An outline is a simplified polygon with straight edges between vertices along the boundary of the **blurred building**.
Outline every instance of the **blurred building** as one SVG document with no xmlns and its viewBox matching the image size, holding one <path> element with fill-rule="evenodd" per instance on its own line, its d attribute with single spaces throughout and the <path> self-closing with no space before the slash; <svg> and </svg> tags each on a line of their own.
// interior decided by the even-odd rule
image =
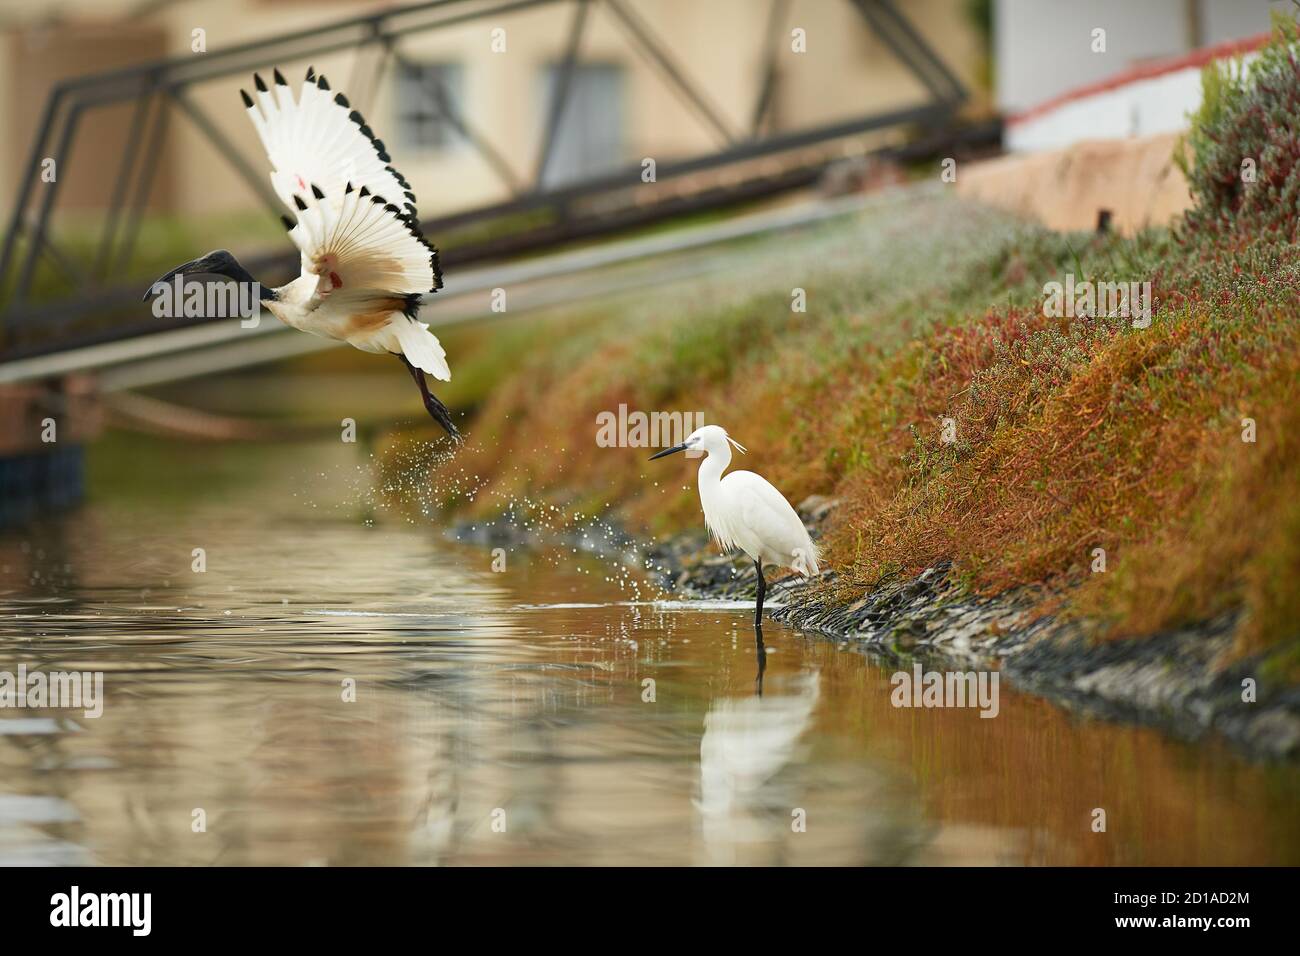
<svg viewBox="0 0 1300 956">
<path fill-rule="evenodd" d="M 995 0 L 994 13 L 994 49 L 996 104 L 1006 120 L 1005 146 L 1016 152 L 1064 147 L 1082 141 L 1120 139 L 1174 132 L 1186 127 L 1186 115 L 1200 104 L 1200 71 L 1208 61 L 1227 55 L 1244 54 L 1262 43 L 1270 28 L 1270 12 L 1296 9 L 1289 0 Z"/>
<path fill-rule="evenodd" d="M 577 4 L 570 0 L 503 15 L 498 23 L 480 20 L 402 37 L 396 46 L 409 65 L 382 64 L 378 47 L 345 50 L 311 61 L 364 112 L 420 196 L 421 213 L 427 216 L 505 198 L 509 179 L 478 155 L 426 95 L 430 79 L 442 82 L 460 111 L 521 181 L 531 181 L 543 137 L 550 94 Z M 849 0 L 668 0 L 625 0 L 668 47 L 690 80 L 706 91 L 723 122 L 746 136 L 761 92 L 769 14 L 774 7 L 785 25 L 765 131 L 793 130 L 923 101 L 926 89 L 871 30 Z M 22 0 L 0 0 L 0 181 L 13 184 L 24 174 L 27 152 L 51 87 L 61 79 L 165 57 L 204 56 L 220 49 L 394 6 L 354 0 L 70 0 L 49 7 Z M 653 67 L 634 52 L 621 25 L 602 2 L 591 3 L 572 92 L 575 106 L 566 113 L 544 181 L 556 183 L 652 156 L 659 159 L 716 149 L 716 136 Z M 226 213 L 256 206 L 257 198 L 186 117 L 170 119 L 149 206 L 183 214 Z M 60 208 L 93 212 L 109 203 L 122 144 L 132 133 L 132 105 L 87 110 L 61 177 Z M 987 35 L 970 0 L 911 0 L 899 6 L 935 52 L 974 94 L 974 110 L 988 102 L 980 93 L 987 66 Z M 264 161 L 254 133 L 240 107 L 236 88 L 252 81 L 229 78 L 204 82 L 189 93 L 228 140 L 259 169 Z M 271 63 L 297 83 L 309 63 Z M 506 50 L 493 53 L 490 30 L 505 28 Z M 807 52 L 790 50 L 791 30 L 806 32 Z M 456 10 L 488 9 L 484 3 L 466 0 Z M 207 53 L 193 51 L 199 29 Z M 0 205 L 10 209 L 14 197 L 6 190 Z"/>
<path fill-rule="evenodd" d="M 993 0 L 995 97 L 1003 119 L 1003 144 L 1008 154 L 968 170 L 958 181 L 958 192 L 1061 230 L 1090 230 L 1105 226 L 1126 233 L 1170 224 L 1190 206 L 1193 196 L 1175 158 L 1191 114 L 1201 105 L 1203 69 L 1212 62 L 1239 57 L 1249 63 L 1270 37 L 1271 11 L 1294 12 L 1294 3 L 1274 0 Z"/>
</svg>

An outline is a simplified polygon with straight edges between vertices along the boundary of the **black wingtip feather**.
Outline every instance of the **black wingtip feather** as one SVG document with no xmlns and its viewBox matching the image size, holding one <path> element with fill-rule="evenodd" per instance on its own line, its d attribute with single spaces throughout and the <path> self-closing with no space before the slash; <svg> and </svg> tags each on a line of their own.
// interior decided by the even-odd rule
<svg viewBox="0 0 1300 956">
<path fill-rule="evenodd" d="M 335 102 L 339 105 L 345 108 L 349 108 L 350 104 L 345 95 L 341 91 L 335 95 Z"/>
<path fill-rule="evenodd" d="M 273 77 L 274 81 L 277 85 L 286 86 L 288 85 L 285 79 L 279 70 L 276 67 L 273 71 Z"/>
<path fill-rule="evenodd" d="M 296 227 L 296 223 L 293 219 L 286 215 L 281 215 L 280 219 L 287 230 L 291 230 Z"/>
<path fill-rule="evenodd" d="M 324 193 L 314 182 L 311 186 L 311 190 L 314 197 L 318 200 L 324 199 Z"/>
<path fill-rule="evenodd" d="M 306 73 L 305 80 L 307 82 L 313 82 L 315 78 L 315 74 L 314 67 L 309 66 Z"/>
<path fill-rule="evenodd" d="M 241 88 L 240 91 L 241 99 L 245 108 L 252 108 L 254 104 L 252 99 L 246 91 Z"/>
<path fill-rule="evenodd" d="M 268 89 L 260 74 L 255 73 L 254 76 L 255 87 L 260 92 L 268 92 Z"/>
<path fill-rule="evenodd" d="M 328 81 L 323 74 L 319 78 L 318 85 L 320 89 L 324 91 L 328 91 L 331 89 L 329 85 Z"/>
<path fill-rule="evenodd" d="M 307 205 L 300 195 L 295 194 L 293 198 L 296 206 L 300 211 L 304 211 L 308 208 Z"/>
<path fill-rule="evenodd" d="M 438 251 L 430 246 L 431 250 L 430 264 L 434 277 L 434 285 L 430 292 L 435 292 L 441 289 L 444 285 L 443 276 L 441 269 L 439 255 Z"/>
</svg>

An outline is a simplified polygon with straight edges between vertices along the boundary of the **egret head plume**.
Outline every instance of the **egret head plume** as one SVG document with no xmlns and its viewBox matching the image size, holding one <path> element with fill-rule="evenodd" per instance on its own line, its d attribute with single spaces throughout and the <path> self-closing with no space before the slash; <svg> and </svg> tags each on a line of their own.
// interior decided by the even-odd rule
<svg viewBox="0 0 1300 956">
<path fill-rule="evenodd" d="M 746 451 L 745 447 L 733 439 L 724 428 L 718 425 L 705 425 L 693 432 L 686 440 L 688 447 L 697 448 L 703 451 L 713 451 L 722 452 L 726 450 L 728 443 L 744 454 Z"/>
<path fill-rule="evenodd" d="M 712 425 L 705 425 L 691 433 L 682 443 L 663 450 L 651 456 L 651 460 L 682 451 L 692 451 L 708 453 L 716 452 L 720 454 L 728 451 L 728 443 L 743 453 L 747 452 L 745 447 L 731 438 L 722 426 Z"/>
</svg>

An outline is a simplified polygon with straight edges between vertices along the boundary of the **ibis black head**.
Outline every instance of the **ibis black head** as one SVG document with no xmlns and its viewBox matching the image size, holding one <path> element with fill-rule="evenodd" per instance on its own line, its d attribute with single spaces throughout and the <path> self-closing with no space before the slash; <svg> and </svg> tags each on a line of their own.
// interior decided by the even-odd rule
<svg viewBox="0 0 1300 956">
<path fill-rule="evenodd" d="M 178 275 L 202 275 L 221 276 L 241 282 L 254 282 L 253 278 L 231 253 L 225 250 L 215 250 L 203 256 L 185 263 L 173 269 L 156 280 L 144 294 L 141 301 L 147 301 L 154 292 L 157 285 L 168 282 Z"/>
</svg>

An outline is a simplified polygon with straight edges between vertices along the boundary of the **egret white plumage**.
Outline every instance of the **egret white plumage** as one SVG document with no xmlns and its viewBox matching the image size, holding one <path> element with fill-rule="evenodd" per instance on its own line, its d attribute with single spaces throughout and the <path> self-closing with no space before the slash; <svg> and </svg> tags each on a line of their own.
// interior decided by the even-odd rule
<svg viewBox="0 0 1300 956">
<path fill-rule="evenodd" d="M 274 168 L 270 175 L 274 190 L 297 218 L 281 217 L 301 256 L 301 275 L 283 287 L 258 289 L 262 305 L 288 326 L 323 337 L 344 341 L 364 352 L 397 354 L 418 386 L 427 411 L 454 439 L 461 437 L 445 405 L 430 392 L 424 373 L 443 381 L 451 380 L 445 352 L 436 336 L 417 318 L 423 295 L 443 287 L 437 251 L 421 234 L 409 182 L 390 164 L 391 156 L 343 93 L 331 93 L 327 79 L 309 68 L 300 96 L 296 100 L 279 70 L 274 70 L 274 92 L 255 74 L 256 99 L 241 89 L 241 98 Z M 179 275 L 218 275 L 249 284 L 256 281 L 228 251 L 219 250 L 181 265 L 159 279 L 155 286 Z"/>
<path fill-rule="evenodd" d="M 773 564 L 791 569 L 807 577 L 819 574 L 818 551 L 796 511 L 774 486 L 753 471 L 736 471 L 723 475 L 732 460 L 732 446 L 744 453 L 745 449 L 720 426 L 706 425 L 695 431 L 681 444 L 663 450 L 651 456 L 651 461 L 677 452 L 695 450 L 707 453 L 698 470 L 698 488 L 706 524 L 711 535 L 725 551 L 740 549 L 755 562 L 758 580 L 755 626 L 760 628 L 766 588 L 762 565 Z"/>
</svg>

